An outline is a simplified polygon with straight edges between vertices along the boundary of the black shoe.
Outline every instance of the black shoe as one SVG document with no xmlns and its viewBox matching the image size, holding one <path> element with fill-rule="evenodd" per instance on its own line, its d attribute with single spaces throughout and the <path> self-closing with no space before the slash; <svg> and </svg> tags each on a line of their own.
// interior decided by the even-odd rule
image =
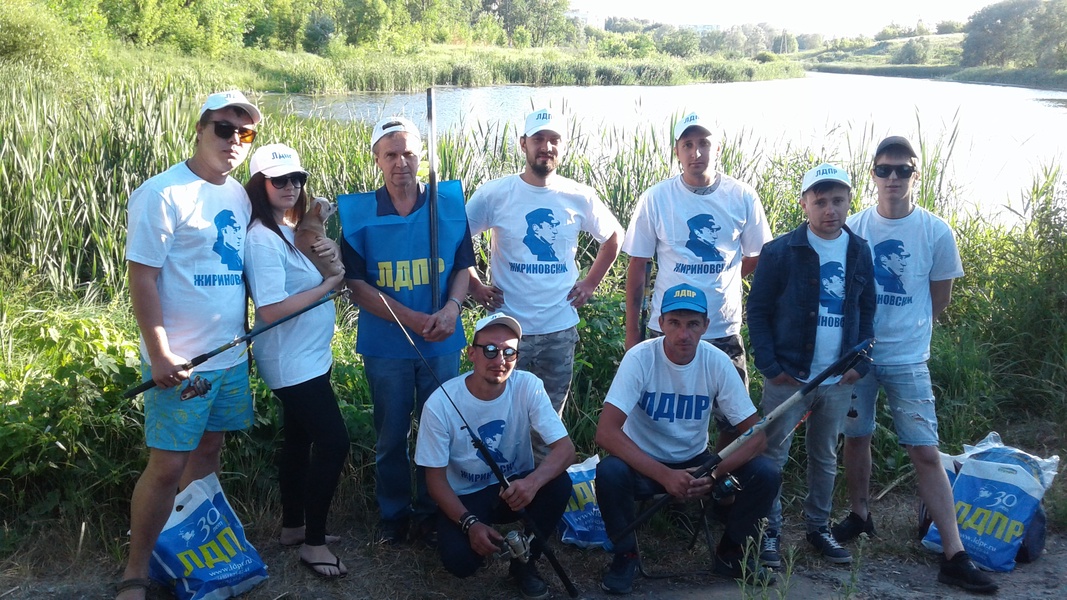
<svg viewBox="0 0 1067 600">
<path fill-rule="evenodd" d="M 734 579 L 742 580 L 751 585 L 757 585 L 770 586 L 775 584 L 776 578 L 773 572 L 760 565 L 758 558 L 746 560 L 742 554 L 730 555 L 723 555 L 716 553 L 713 568 L 713 572 L 718 575 Z"/>
<path fill-rule="evenodd" d="M 775 568 L 779 568 L 781 564 L 780 546 L 781 540 L 779 533 L 775 530 L 768 529 L 764 534 L 761 543 L 760 562 L 765 566 Z"/>
<path fill-rule="evenodd" d="M 631 593 L 633 588 L 633 581 L 639 566 L 639 559 L 637 553 L 624 553 L 622 554 L 615 554 L 612 563 L 601 579 L 601 589 L 610 594 L 622 595 Z"/>
<path fill-rule="evenodd" d="M 945 584 L 955 586 L 971 592 L 986 594 L 994 594 L 1000 587 L 985 573 L 976 566 L 965 551 L 959 551 L 950 560 L 943 557 L 938 577 L 938 581 Z"/>
<path fill-rule="evenodd" d="M 877 536 L 873 522 L 873 517 L 869 512 L 866 520 L 861 519 L 856 513 L 850 512 L 846 519 L 840 522 L 833 524 L 831 528 L 831 534 L 836 541 L 841 544 L 847 543 L 865 533 L 870 537 L 875 537 Z"/>
<path fill-rule="evenodd" d="M 414 518 L 410 527 L 409 538 L 411 542 L 421 542 L 429 548 L 433 549 L 437 548 L 438 538 L 436 515 L 428 515 Z"/>
<path fill-rule="evenodd" d="M 808 542 L 825 558 L 830 562 L 838 564 L 848 564 L 853 560 L 848 550 L 842 547 L 828 529 L 825 526 L 816 531 L 809 532 L 807 535 Z"/>
<path fill-rule="evenodd" d="M 400 519 L 398 520 L 385 520 L 379 521 L 378 527 L 375 538 L 375 543 L 381 545 L 394 545 L 402 543 L 406 540 L 408 528 L 408 519 Z"/>
<path fill-rule="evenodd" d="M 535 561 L 530 559 L 526 564 L 516 559 L 512 559 L 509 569 L 510 576 L 516 580 L 521 595 L 528 600 L 541 600 L 549 597 L 549 593 L 548 586 L 539 573 Z"/>
</svg>

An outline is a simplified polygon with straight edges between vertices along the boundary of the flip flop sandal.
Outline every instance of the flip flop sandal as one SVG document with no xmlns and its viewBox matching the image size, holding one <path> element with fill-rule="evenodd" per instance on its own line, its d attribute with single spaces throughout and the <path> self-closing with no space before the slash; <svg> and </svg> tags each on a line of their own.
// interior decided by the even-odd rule
<svg viewBox="0 0 1067 600">
<path fill-rule="evenodd" d="M 117 595 L 127 590 L 142 589 L 148 591 L 152 584 L 152 580 L 145 578 L 124 579 L 115 585 Z"/>
<path fill-rule="evenodd" d="M 347 576 L 347 572 L 341 572 L 341 562 L 339 557 L 335 557 L 335 562 L 313 562 L 300 558 L 300 563 L 317 576 L 324 579 L 340 579 Z M 340 572 L 336 575 L 327 574 L 320 571 L 315 567 L 334 567 Z"/>
</svg>

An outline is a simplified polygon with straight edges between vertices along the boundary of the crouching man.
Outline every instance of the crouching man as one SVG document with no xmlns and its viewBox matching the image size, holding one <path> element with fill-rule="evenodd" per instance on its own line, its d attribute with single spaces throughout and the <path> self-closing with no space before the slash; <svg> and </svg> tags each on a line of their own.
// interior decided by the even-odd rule
<svg viewBox="0 0 1067 600">
<path fill-rule="evenodd" d="M 596 480 L 597 498 L 608 535 L 613 538 L 635 519 L 634 499 L 646 499 L 665 492 L 679 499 L 693 499 L 708 495 L 731 473 L 740 483 L 742 491 L 716 502 L 715 515 L 727 525 L 715 552 L 714 573 L 740 579 L 745 573 L 752 583 L 773 583 L 773 575 L 756 564 L 754 555 L 745 566 L 744 544 L 758 535 L 760 520 L 768 515 L 780 484 L 780 474 L 773 462 L 760 455 L 767 443 L 762 431 L 756 433 L 705 477 L 695 478 L 692 470 L 709 459 L 709 426 L 713 415 L 720 432 L 715 449 L 720 450 L 758 422 L 759 417 L 729 356 L 701 338 L 709 324 L 705 292 L 683 283 L 665 291 L 658 323 L 664 335 L 637 344 L 625 354 L 607 395 L 596 433 L 597 444 L 611 454 L 598 465 Z M 612 594 L 629 594 L 638 565 L 636 538 L 633 533 L 615 542 L 613 562 L 602 579 L 601 588 Z"/>
<path fill-rule="evenodd" d="M 543 534 L 551 533 L 562 516 L 571 493 L 571 481 L 565 470 L 575 459 L 575 449 L 540 380 L 529 372 L 515 370 L 522 329 L 515 319 L 498 312 L 478 321 L 467 354 L 474 369 L 443 384 L 427 401 L 420 421 L 415 458 L 417 464 L 425 468 L 428 492 L 438 506 L 438 547 L 444 568 L 458 577 L 470 576 L 484 563 L 484 558 L 502 549 L 503 536 L 491 525 L 519 521 L 523 510 Z M 550 594 L 536 567 L 544 540 L 534 539 L 528 563 L 512 558 L 510 572 L 524 598 L 546 598 Z M 504 489 L 484 456 L 472 445 L 471 433 L 478 435 L 490 456 L 511 483 Z M 549 446 L 548 456 L 535 468 L 530 432 L 535 430 Z"/>
</svg>

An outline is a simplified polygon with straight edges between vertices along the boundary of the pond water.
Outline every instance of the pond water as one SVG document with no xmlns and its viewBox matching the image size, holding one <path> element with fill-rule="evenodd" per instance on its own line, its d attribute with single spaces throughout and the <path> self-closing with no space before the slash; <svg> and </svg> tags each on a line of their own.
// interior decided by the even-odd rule
<svg viewBox="0 0 1067 600">
<path fill-rule="evenodd" d="M 888 134 L 903 134 L 928 144 L 947 143 L 954 131 L 956 136 L 947 171 L 965 208 L 1004 218 L 1006 207 L 1020 208 L 1023 190 L 1044 167 L 1061 163 L 1067 149 L 1067 92 L 915 79 L 817 73 L 809 73 L 804 78 L 758 82 L 672 86 L 565 86 L 557 87 L 501 86 L 482 88 L 439 88 L 435 91 L 437 130 L 520 124 L 527 112 L 546 106 L 558 107 L 579 121 L 583 132 L 604 128 L 655 130 L 666 137 L 671 120 L 692 110 L 711 115 L 726 137 L 767 153 L 791 149 L 809 149 L 818 159 L 841 160 L 858 152 L 871 153 L 873 144 Z M 426 93 L 358 93 L 333 96 L 288 96 L 272 98 L 268 103 L 303 114 L 332 119 L 374 121 L 383 115 L 404 114 L 425 127 Z"/>
</svg>

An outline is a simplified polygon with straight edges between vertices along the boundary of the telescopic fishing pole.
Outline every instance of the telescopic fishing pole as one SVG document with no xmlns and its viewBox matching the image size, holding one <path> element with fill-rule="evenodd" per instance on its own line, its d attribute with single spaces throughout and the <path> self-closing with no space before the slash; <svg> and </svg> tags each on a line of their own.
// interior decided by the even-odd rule
<svg viewBox="0 0 1067 600">
<path fill-rule="evenodd" d="M 428 151 L 427 155 L 428 163 L 428 196 L 427 200 L 429 223 L 430 265 L 429 269 L 433 312 L 436 313 L 442 306 L 439 262 L 438 203 L 437 152 L 437 142 L 434 118 L 434 89 L 431 85 L 427 90 L 427 111 L 428 133 L 427 137 Z"/>
<path fill-rule="evenodd" d="M 378 295 L 388 311 L 403 333 L 405 337 L 429 371 L 438 385 L 438 389 L 443 393 L 458 415 L 471 440 L 472 444 L 491 469 L 503 489 L 508 489 L 511 484 L 481 439 L 477 437 L 457 405 L 448 393 L 443 384 L 415 343 L 406 329 L 383 295 L 379 291 Z M 578 597 L 578 590 L 568 576 L 548 544 L 548 538 L 544 536 L 537 526 L 523 508 L 515 512 L 519 516 L 534 538 L 540 540 L 541 551 L 572 598 Z"/>
<path fill-rule="evenodd" d="M 813 391 L 829 377 L 844 374 L 861 360 L 871 360 L 867 353 L 876 341 L 872 337 L 852 348 L 832 364 L 813 378 L 788 398 L 784 402 L 719 452 L 714 454 L 693 472 L 694 479 L 704 477 L 711 473 L 717 465 L 736 451 L 756 433 L 765 429 L 780 418 L 786 411 L 808 394 Z M 671 496 L 665 495 L 654 502 L 630 524 L 611 538 L 612 543 L 617 543 L 649 519 L 671 500 Z"/>
<path fill-rule="evenodd" d="M 350 292 L 346 289 L 342 291 L 336 290 L 331 291 L 322 298 L 307 306 L 268 324 L 255 328 L 243 336 L 236 337 L 231 341 L 215 349 L 199 355 L 179 366 L 183 370 L 189 370 L 226 351 L 262 333 L 313 309 L 331 300 L 340 295 L 346 295 Z M 156 386 L 156 381 L 149 379 L 123 393 L 123 397 L 131 398 Z"/>
</svg>

